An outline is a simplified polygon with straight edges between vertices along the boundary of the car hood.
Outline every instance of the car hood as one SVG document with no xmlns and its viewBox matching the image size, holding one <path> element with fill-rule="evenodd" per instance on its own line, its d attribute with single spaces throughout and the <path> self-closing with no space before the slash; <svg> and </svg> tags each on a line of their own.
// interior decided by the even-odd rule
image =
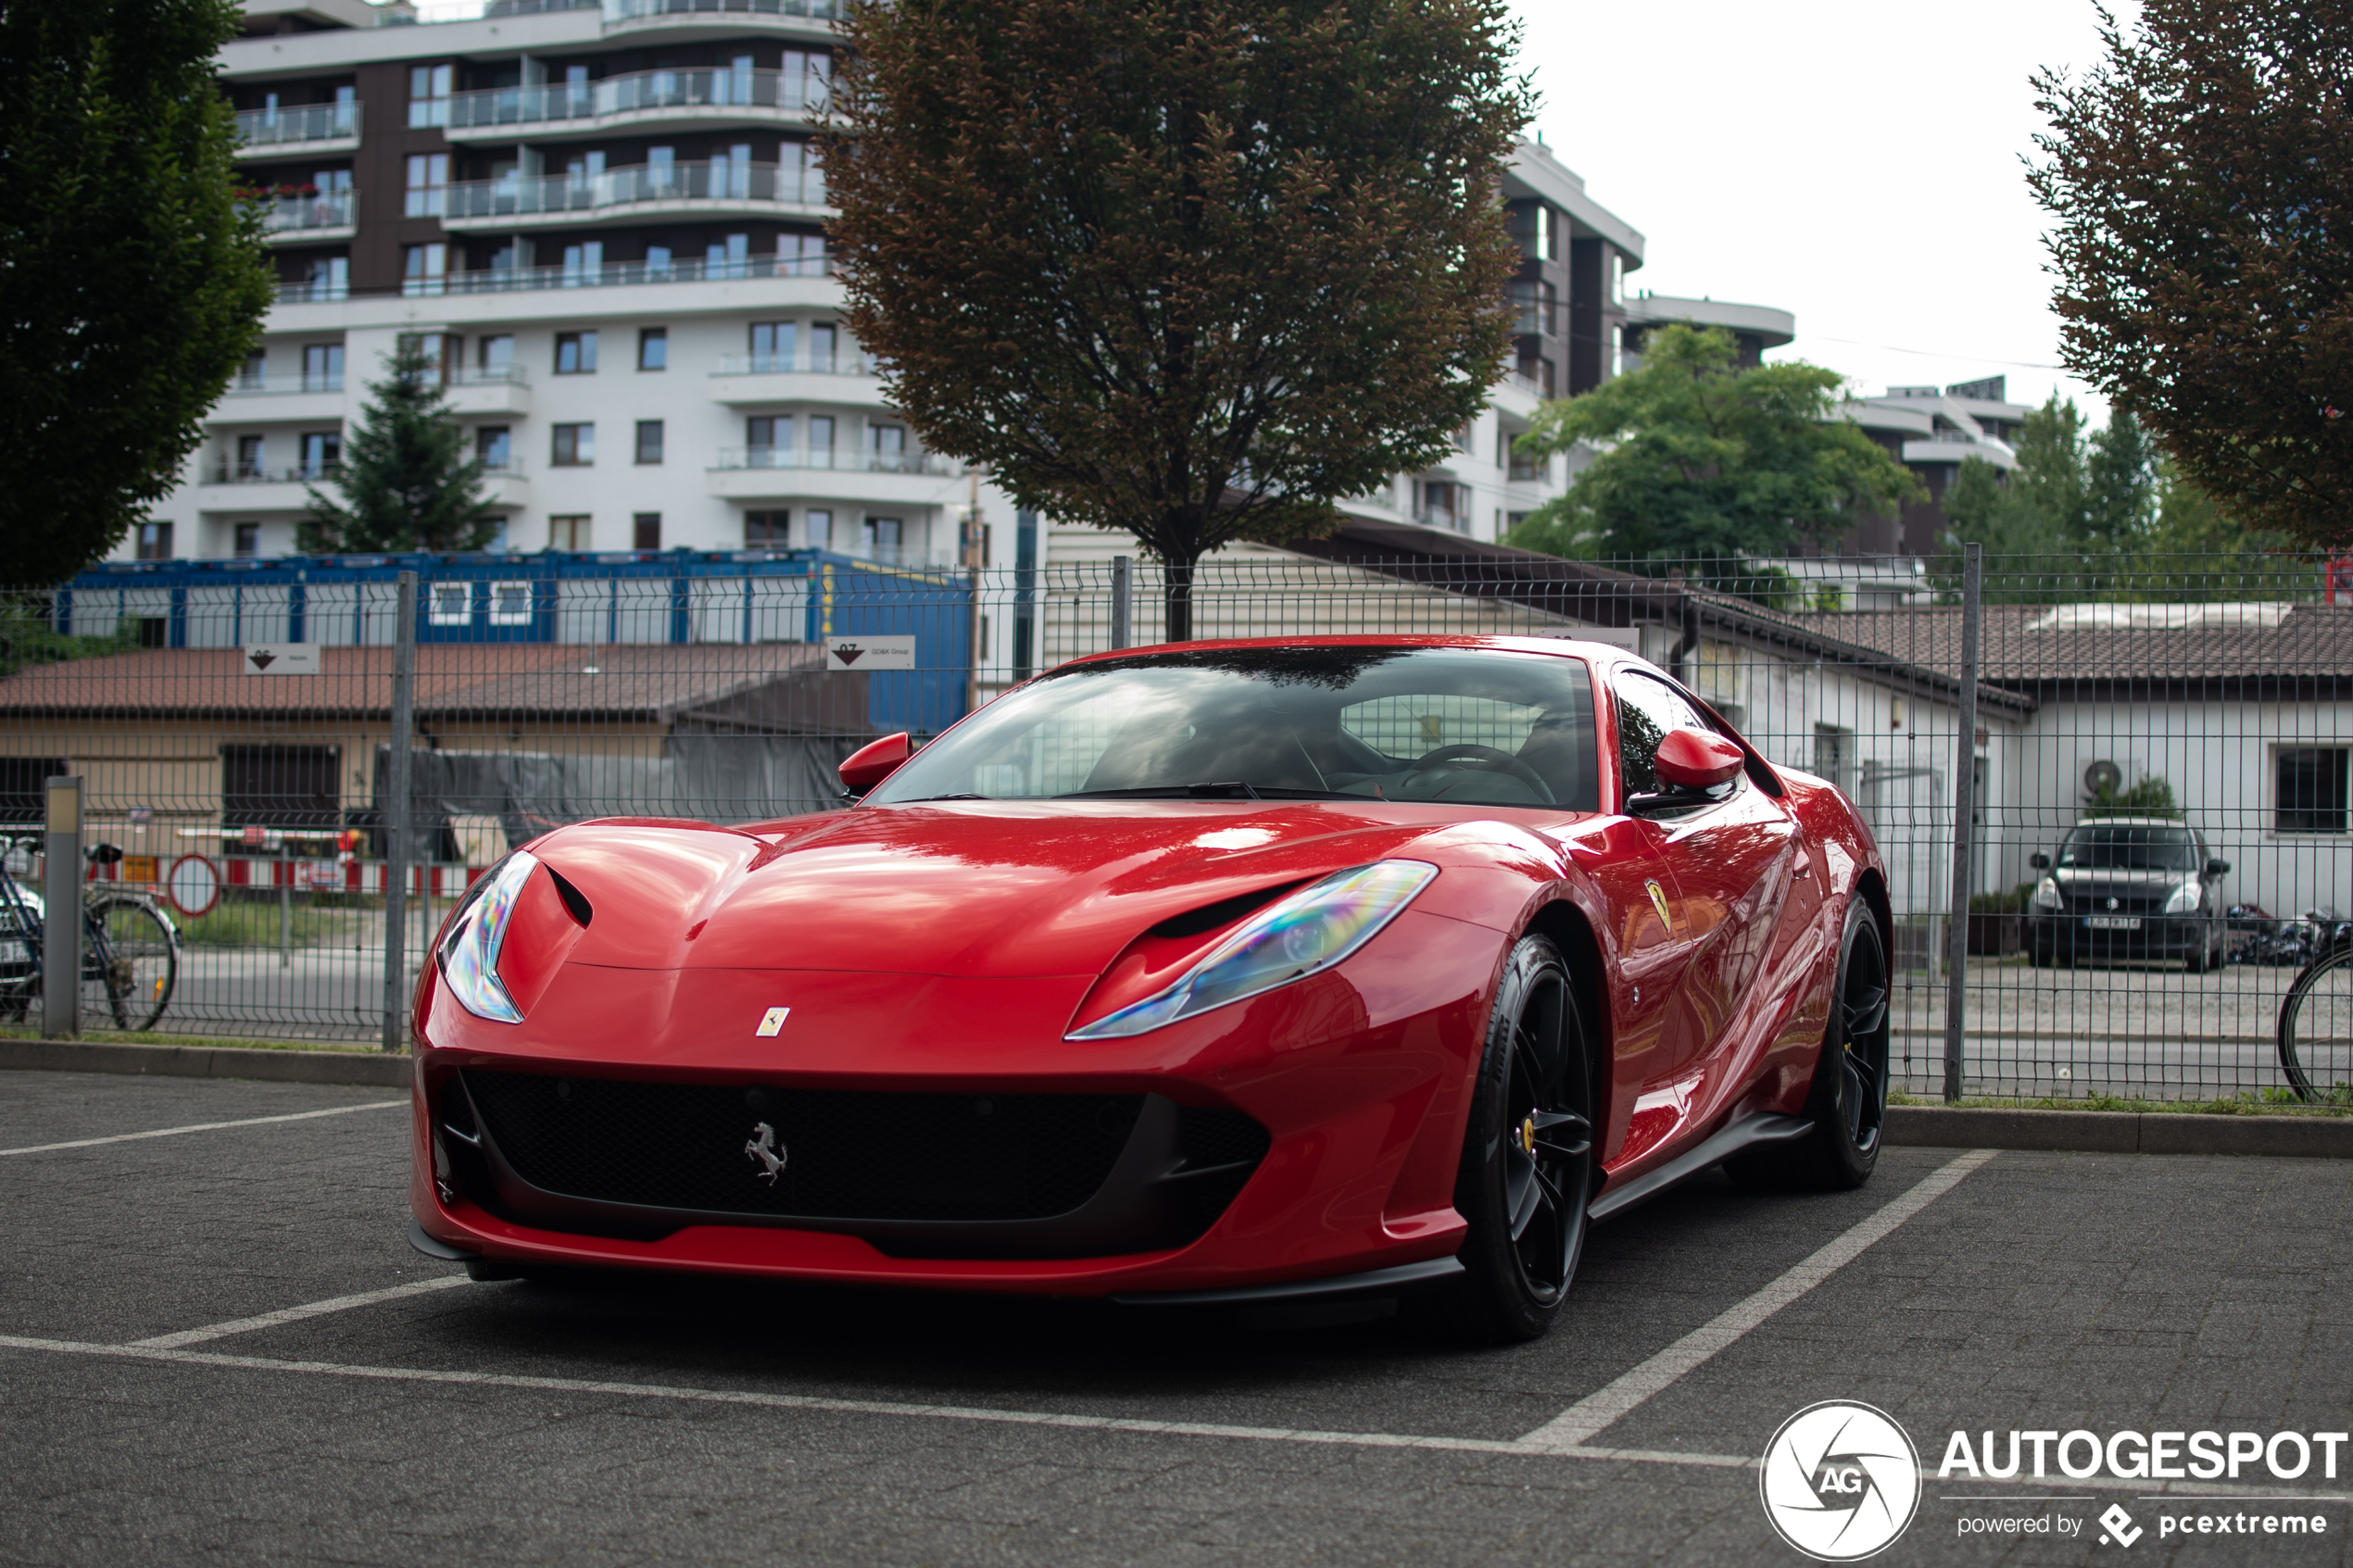
<svg viewBox="0 0 2353 1568">
<path fill-rule="evenodd" d="M 1462 823 L 1458 810 L 1404 822 L 1330 803 L 989 802 L 859 809 L 749 831 L 653 821 L 589 822 L 560 830 L 533 844 L 533 853 L 581 889 L 595 910 L 571 962 L 635 969 L 774 969 L 999 976 L 1097 974 L 1147 927 L 1210 903 L 1380 859 Z"/>
</svg>

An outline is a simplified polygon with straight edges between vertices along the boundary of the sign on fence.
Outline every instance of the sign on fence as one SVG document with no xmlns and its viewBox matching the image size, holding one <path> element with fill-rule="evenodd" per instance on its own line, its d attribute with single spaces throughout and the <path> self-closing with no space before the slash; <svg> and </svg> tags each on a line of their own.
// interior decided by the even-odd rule
<svg viewBox="0 0 2353 1568">
<path fill-rule="evenodd" d="M 916 637 L 912 634 L 856 635 L 833 636 L 824 640 L 826 669 L 837 671 L 859 670 L 911 671 L 916 668 Z"/>
<path fill-rule="evenodd" d="M 316 675 L 321 672 L 319 644 L 310 642 L 245 645 L 240 666 L 243 674 L 271 676 L 297 675 Z"/>
</svg>

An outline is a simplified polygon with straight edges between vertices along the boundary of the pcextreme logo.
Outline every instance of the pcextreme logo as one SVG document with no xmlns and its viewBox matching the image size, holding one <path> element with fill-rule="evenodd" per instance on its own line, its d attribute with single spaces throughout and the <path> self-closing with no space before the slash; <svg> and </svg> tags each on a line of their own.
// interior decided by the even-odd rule
<svg viewBox="0 0 2353 1568">
<path fill-rule="evenodd" d="M 1894 1543 L 1911 1523 L 1921 1497 L 1919 1454 L 1906 1432 L 1890 1415 L 1864 1403 L 1831 1400 L 1806 1407 L 1785 1422 L 1768 1445 L 1760 1473 L 1760 1498 L 1768 1521 L 1789 1546 L 1818 1561 L 1842 1562 L 1869 1558 Z"/>
</svg>

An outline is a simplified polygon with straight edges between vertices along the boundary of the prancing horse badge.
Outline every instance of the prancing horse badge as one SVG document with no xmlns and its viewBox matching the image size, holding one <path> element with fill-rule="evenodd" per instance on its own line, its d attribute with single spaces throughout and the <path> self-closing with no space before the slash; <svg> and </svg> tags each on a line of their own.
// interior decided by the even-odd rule
<svg viewBox="0 0 2353 1568">
<path fill-rule="evenodd" d="M 1654 879 L 1645 883 L 1652 905 L 1663 925 L 1671 935 L 1673 924 L 1668 904 L 1659 883 Z"/>
</svg>

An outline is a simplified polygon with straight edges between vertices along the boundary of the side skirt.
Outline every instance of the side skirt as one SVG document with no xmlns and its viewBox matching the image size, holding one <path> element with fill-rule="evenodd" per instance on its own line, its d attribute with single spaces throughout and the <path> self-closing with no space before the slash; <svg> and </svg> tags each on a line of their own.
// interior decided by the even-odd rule
<svg viewBox="0 0 2353 1568">
<path fill-rule="evenodd" d="M 1622 1185 L 1609 1185 L 1589 1207 L 1589 1217 L 1595 1222 L 1612 1218 L 1726 1160 L 1757 1146 L 1789 1143 L 1806 1136 L 1816 1129 L 1813 1122 L 1769 1112 L 1750 1117 L 1729 1125 L 1685 1154 Z"/>
</svg>

